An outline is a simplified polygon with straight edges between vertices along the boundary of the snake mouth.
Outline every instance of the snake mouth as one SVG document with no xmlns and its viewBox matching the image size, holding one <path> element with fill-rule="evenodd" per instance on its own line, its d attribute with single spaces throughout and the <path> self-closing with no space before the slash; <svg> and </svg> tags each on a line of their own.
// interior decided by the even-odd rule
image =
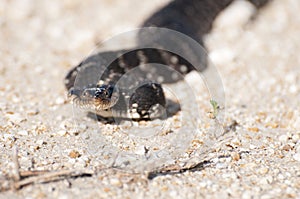
<svg viewBox="0 0 300 199">
<path fill-rule="evenodd" d="M 100 112 L 104 110 L 106 110 L 114 106 L 117 102 L 119 98 L 119 93 L 117 88 L 113 86 L 109 85 L 98 85 L 94 86 L 90 86 L 86 88 L 82 89 L 71 88 L 69 92 L 69 97 L 73 103 L 73 104 L 82 109 L 83 109 L 94 112 Z"/>
</svg>

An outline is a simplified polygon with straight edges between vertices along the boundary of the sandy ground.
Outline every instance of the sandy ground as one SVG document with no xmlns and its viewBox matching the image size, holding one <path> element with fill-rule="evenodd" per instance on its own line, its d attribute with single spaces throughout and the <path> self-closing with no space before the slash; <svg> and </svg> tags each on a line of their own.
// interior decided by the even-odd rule
<svg viewBox="0 0 300 199">
<path fill-rule="evenodd" d="M 127 170 L 110 169 L 110 161 L 105 162 L 106 157 L 104 153 L 92 153 L 91 150 L 100 150 L 97 146 L 103 144 L 102 139 L 90 140 L 89 136 L 97 137 L 97 129 L 111 140 L 122 140 L 122 135 L 118 133 L 119 127 L 102 123 L 98 124 L 83 113 L 74 117 L 72 106 L 67 100 L 63 79 L 68 70 L 91 52 L 97 43 L 121 32 L 135 28 L 155 10 L 169 1 L 157 0 L 144 2 L 136 0 L 126 1 L 95 0 L 81 1 L 42 1 L 26 0 L 7 1 L 0 1 L 0 55 L 1 59 L 0 66 L 0 186 L 2 191 L 14 183 L 10 179 L 14 176 L 13 149 L 17 145 L 20 171 L 37 170 L 61 171 L 75 169 L 79 171 L 86 170 L 93 172 L 92 176 L 80 176 L 42 184 L 37 182 L 18 190 L 9 190 L 0 192 L 0 198 L 189 198 L 277 198 L 300 198 L 300 121 L 299 117 L 300 61 L 298 54 L 300 50 L 300 19 L 299 15 L 300 5 L 299 0 L 275 0 L 263 8 L 252 20 L 253 8 L 246 3 L 236 3 L 218 17 L 211 32 L 205 40 L 211 59 L 221 75 L 226 95 L 226 118 L 223 125 L 227 126 L 236 123 L 226 130 L 226 135 L 207 144 L 196 135 L 191 142 L 191 147 L 185 151 L 184 161 L 191 160 L 195 163 L 209 162 L 202 167 L 180 172 L 169 172 L 155 176 L 150 180 L 145 172 L 132 174 Z M 200 106 L 206 107 L 205 112 L 209 111 L 208 104 L 200 101 L 208 98 L 199 92 Z M 200 132 L 205 132 L 212 123 L 199 123 Z M 197 151 L 197 147 L 206 146 L 211 143 L 215 144 L 208 150 Z M 176 126 L 177 117 L 168 119 L 169 124 Z M 72 127 L 74 120 L 79 122 L 75 129 Z M 104 144 L 103 150 L 109 150 L 110 146 Z M 177 165 L 184 166 L 179 158 Z M 179 127 L 186 128 L 184 123 Z"/>
</svg>

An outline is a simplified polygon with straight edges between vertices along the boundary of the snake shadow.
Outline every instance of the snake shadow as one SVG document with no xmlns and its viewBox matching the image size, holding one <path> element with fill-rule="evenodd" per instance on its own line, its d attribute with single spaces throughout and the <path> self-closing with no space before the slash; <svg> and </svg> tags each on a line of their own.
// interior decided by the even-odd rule
<svg viewBox="0 0 300 199">
<path fill-rule="evenodd" d="M 172 117 L 178 113 L 181 109 L 181 107 L 179 103 L 169 99 L 166 99 L 166 113 L 163 117 L 159 118 L 152 118 L 134 119 L 126 117 L 104 117 L 100 115 L 96 114 L 92 112 L 88 112 L 87 115 L 87 116 L 95 121 L 100 122 L 106 124 L 120 124 L 125 121 L 150 121 L 156 119 L 160 119 L 164 120 L 168 118 Z"/>
</svg>

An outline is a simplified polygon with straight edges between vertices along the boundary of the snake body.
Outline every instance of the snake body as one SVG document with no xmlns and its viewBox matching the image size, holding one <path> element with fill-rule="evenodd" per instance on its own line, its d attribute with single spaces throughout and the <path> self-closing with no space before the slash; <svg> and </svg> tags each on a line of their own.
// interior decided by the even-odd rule
<svg viewBox="0 0 300 199">
<path fill-rule="evenodd" d="M 171 83 L 180 80 L 182 76 L 195 69 L 187 60 L 175 53 L 157 48 L 143 48 L 145 49 L 122 50 L 102 52 L 92 55 L 84 60 L 78 65 L 69 71 L 65 78 L 65 85 L 75 105 L 104 117 L 116 117 L 138 119 L 144 119 L 161 117 L 165 112 L 166 100 L 160 83 Z M 168 28 L 182 33 L 192 38 L 200 44 L 203 44 L 202 37 L 210 31 L 212 23 L 217 15 L 230 4 L 234 0 L 175 0 L 170 3 L 155 13 L 142 24 L 141 27 L 147 27 L 151 26 Z M 151 73 L 151 67 L 149 64 L 157 63 L 171 67 L 174 71 L 155 71 Z M 135 68 L 134 74 L 136 78 L 130 78 L 122 84 L 118 84 L 125 74 L 133 70 Z M 248 0 L 258 7 L 265 4 L 268 0 Z M 151 39 L 145 42 L 145 37 L 139 40 L 140 43 L 149 43 L 156 41 Z M 195 53 L 192 48 L 187 47 L 184 52 L 191 54 Z M 201 64 L 201 70 L 205 70 L 206 64 Z M 185 44 L 177 43 L 179 48 Z M 118 57 L 112 61 L 110 61 L 112 57 Z"/>
</svg>

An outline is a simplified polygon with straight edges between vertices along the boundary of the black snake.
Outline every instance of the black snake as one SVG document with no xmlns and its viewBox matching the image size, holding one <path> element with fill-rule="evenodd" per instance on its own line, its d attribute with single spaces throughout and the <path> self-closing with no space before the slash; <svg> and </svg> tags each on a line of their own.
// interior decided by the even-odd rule
<svg viewBox="0 0 300 199">
<path fill-rule="evenodd" d="M 186 74 L 195 69 L 185 58 L 175 53 L 157 48 L 144 48 L 142 49 L 124 50 L 103 52 L 92 55 L 84 60 L 77 66 L 70 71 L 65 78 L 65 85 L 69 92 L 74 104 L 89 111 L 94 112 L 103 117 L 112 117 L 112 111 L 116 116 L 124 118 L 143 119 L 162 117 L 163 109 L 166 105 L 166 100 L 160 83 L 171 83 L 179 80 L 181 76 Z M 147 27 L 151 26 L 168 28 L 182 33 L 190 37 L 202 45 L 202 41 L 203 35 L 207 34 L 211 29 L 212 23 L 217 15 L 230 4 L 234 0 L 174 0 L 154 14 L 140 26 Z M 116 86 L 117 82 L 123 77 L 121 76 L 140 65 L 144 65 L 138 72 L 139 76 L 144 80 L 146 79 L 143 84 L 134 84 L 137 82 L 127 82 L 127 86 Z M 158 63 L 163 65 L 167 65 L 179 73 L 168 71 L 163 71 L 162 74 L 153 74 L 149 75 L 149 63 Z M 80 73 L 83 77 L 80 79 L 97 78 L 94 82 L 83 83 L 76 85 L 76 81 Z M 256 6 L 260 7 L 268 2 L 268 0 L 248 0 Z M 187 46 L 184 50 L 187 55 L 196 54 L 195 50 Z M 199 70 L 204 70 L 206 66 L 204 56 Z M 129 91 L 130 84 L 136 85 L 133 93 Z M 139 42 L 145 43 L 157 42 L 152 40 L 142 41 L 140 38 Z M 176 45 L 180 48 L 185 45 L 179 42 Z M 114 57 L 118 57 L 110 61 Z"/>
</svg>

